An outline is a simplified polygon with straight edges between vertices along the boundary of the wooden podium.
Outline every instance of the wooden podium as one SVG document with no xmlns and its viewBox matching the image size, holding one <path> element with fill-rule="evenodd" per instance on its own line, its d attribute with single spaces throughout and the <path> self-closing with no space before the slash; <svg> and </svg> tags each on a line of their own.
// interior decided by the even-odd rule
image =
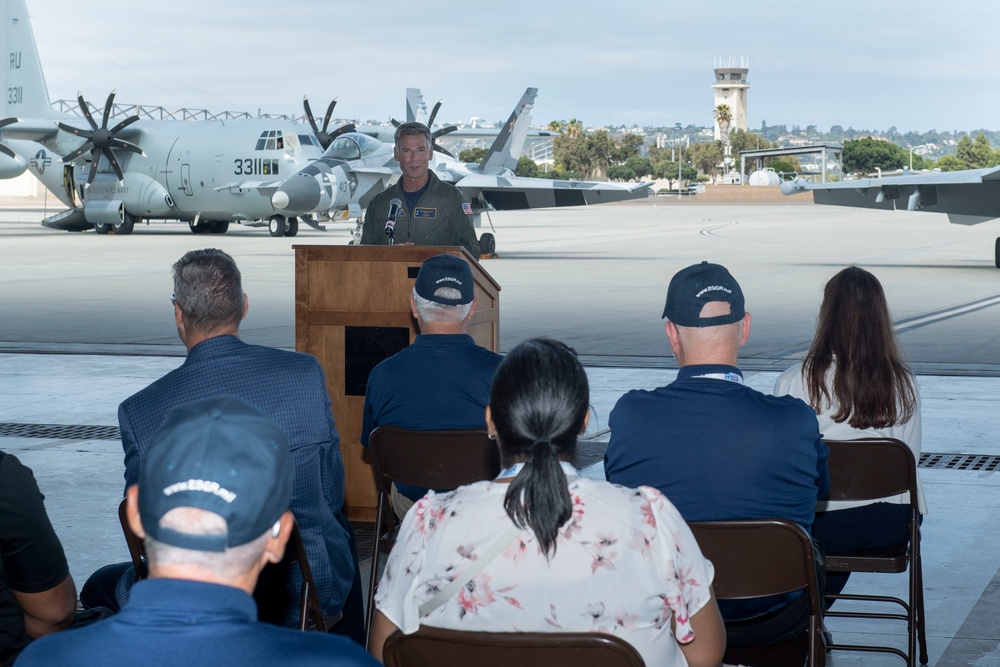
<svg viewBox="0 0 1000 667">
<path fill-rule="evenodd" d="M 349 246 L 295 245 L 295 318 L 296 350 L 316 356 L 323 366 L 339 435 L 346 476 L 345 513 L 349 519 L 372 521 L 375 515 L 376 494 L 368 454 L 360 444 L 364 398 L 368 374 L 375 365 L 410 344 L 419 332 L 408 301 L 419 267 L 429 257 L 444 253 L 460 256 L 470 265 L 474 277 L 477 307 L 468 331 L 477 344 L 494 351 L 499 349 L 499 285 L 464 248 L 428 246 Z"/>
</svg>

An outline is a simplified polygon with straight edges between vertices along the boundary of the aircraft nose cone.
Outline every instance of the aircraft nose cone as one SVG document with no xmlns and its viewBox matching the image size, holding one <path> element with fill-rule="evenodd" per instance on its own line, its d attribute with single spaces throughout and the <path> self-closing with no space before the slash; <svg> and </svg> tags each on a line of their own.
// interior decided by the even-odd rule
<svg viewBox="0 0 1000 667">
<path fill-rule="evenodd" d="M 321 189 L 316 177 L 310 174 L 297 174 L 283 183 L 271 197 L 272 205 L 277 209 L 285 211 L 288 215 L 300 215 L 314 211 L 320 203 Z"/>
<path fill-rule="evenodd" d="M 286 208 L 290 202 L 288 194 L 280 189 L 274 193 L 271 198 L 272 204 L 276 209 L 282 210 Z"/>
</svg>

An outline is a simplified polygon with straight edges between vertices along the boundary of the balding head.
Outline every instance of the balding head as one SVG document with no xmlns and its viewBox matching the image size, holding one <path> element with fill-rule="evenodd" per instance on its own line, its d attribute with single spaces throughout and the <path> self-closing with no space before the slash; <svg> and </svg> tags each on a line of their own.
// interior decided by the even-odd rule
<svg viewBox="0 0 1000 667">
<path fill-rule="evenodd" d="M 748 311 L 742 319 L 734 323 L 703 327 L 679 326 L 667 321 L 666 330 L 673 352 L 680 366 L 707 364 L 737 365 L 739 348 L 746 342 L 750 331 L 751 317 Z M 731 314 L 730 303 L 719 301 L 705 303 L 700 313 L 700 318 L 713 318 Z"/>
</svg>

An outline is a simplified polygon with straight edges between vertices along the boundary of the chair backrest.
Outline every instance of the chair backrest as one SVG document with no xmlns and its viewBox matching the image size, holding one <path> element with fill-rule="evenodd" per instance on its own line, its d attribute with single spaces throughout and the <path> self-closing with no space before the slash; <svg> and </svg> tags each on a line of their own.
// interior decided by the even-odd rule
<svg viewBox="0 0 1000 667">
<path fill-rule="evenodd" d="M 118 513 L 119 519 L 134 568 L 136 575 L 136 582 L 146 576 L 146 571 L 143 563 L 143 559 L 145 555 L 144 544 L 132 530 L 128 522 L 127 513 L 127 499 L 123 498 L 118 507 Z"/>
<path fill-rule="evenodd" d="M 917 507 L 916 463 L 911 449 L 900 440 L 889 438 L 870 438 L 854 440 L 826 440 L 829 450 L 830 491 L 829 500 L 870 500 L 909 492 L 911 505 Z"/>
<path fill-rule="evenodd" d="M 453 489 L 466 484 L 495 478 L 500 470 L 499 452 L 495 441 L 488 439 L 486 430 L 451 430 L 429 431 L 407 429 L 391 426 L 381 426 L 373 431 L 368 441 L 376 483 L 381 493 L 389 493 L 388 480 L 426 488 Z"/>
<path fill-rule="evenodd" d="M 718 599 L 743 599 L 775 595 L 806 589 L 810 598 L 810 607 L 818 617 L 821 608 L 812 541 L 803 528 L 794 522 L 783 519 L 757 519 L 732 521 L 694 522 L 689 524 L 703 554 L 715 567 L 714 591 Z"/>
<path fill-rule="evenodd" d="M 637 650 L 629 644 L 616 636 L 592 633 L 495 633 L 455 631 L 424 626 L 414 634 L 393 633 L 387 640 L 383 650 L 383 659 L 387 667 L 421 667 L 425 665 L 474 665 L 478 667 L 509 667 L 513 665 L 544 665 L 548 667 L 642 667 L 644 662 Z"/>
</svg>

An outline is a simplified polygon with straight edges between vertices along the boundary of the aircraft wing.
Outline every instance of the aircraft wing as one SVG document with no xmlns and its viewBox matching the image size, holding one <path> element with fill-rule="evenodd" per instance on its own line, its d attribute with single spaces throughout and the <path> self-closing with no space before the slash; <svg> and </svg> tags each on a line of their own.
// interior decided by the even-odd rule
<svg viewBox="0 0 1000 667">
<path fill-rule="evenodd" d="M 283 178 L 278 180 L 233 182 L 214 188 L 214 191 L 253 190 L 259 191 L 262 194 L 269 197 L 285 182 Z"/>
<path fill-rule="evenodd" d="M 781 192 L 787 195 L 811 191 L 816 204 L 834 205 L 889 210 L 902 210 L 946 213 L 953 224 L 973 225 L 1000 217 L 1000 167 L 966 170 L 864 179 L 831 183 L 810 183 L 800 180 L 782 183 Z"/>
<path fill-rule="evenodd" d="M 474 174 L 460 179 L 454 183 L 470 201 L 487 203 L 497 210 L 509 210 L 587 205 L 646 198 L 652 183 L 624 184 L 620 183 L 572 181 L 510 176 Z"/>
</svg>

